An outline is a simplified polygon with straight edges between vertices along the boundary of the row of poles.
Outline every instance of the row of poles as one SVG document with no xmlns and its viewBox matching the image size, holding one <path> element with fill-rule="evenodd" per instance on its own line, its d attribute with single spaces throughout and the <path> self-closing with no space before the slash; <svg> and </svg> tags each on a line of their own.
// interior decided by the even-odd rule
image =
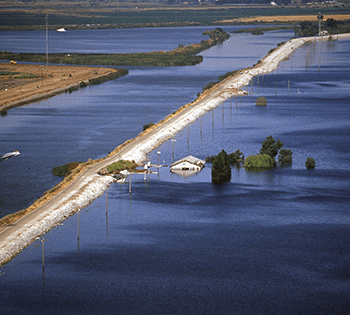
<svg viewBox="0 0 350 315">
<path fill-rule="evenodd" d="M 315 43 L 313 43 L 311 50 L 307 51 L 305 58 L 305 69 L 307 69 L 312 62 L 315 54 Z M 42 266 L 43 274 L 44 276 L 45 264 L 45 243 L 49 240 L 43 239 L 40 240 L 42 244 Z M 48 15 L 46 15 L 46 50 L 47 72 L 48 76 Z M 80 208 L 78 211 L 78 229 L 77 233 L 78 247 L 79 251 L 80 231 Z M 253 78 L 247 86 L 247 90 L 249 96 L 249 94 L 253 95 Z M 106 214 L 107 230 L 108 228 L 108 189 L 107 187 L 106 196 Z M 174 161 L 174 144 L 176 141 L 175 137 L 169 140 L 172 142 L 172 161 Z M 131 187 L 131 174 L 129 171 L 129 194 L 132 194 Z M 159 158 L 161 153 L 159 149 L 157 152 L 157 167 L 159 167 Z M 202 138 L 203 115 L 201 118 L 201 124 L 200 133 Z M 214 129 L 214 109 L 212 112 L 212 119 L 213 131 Z M 290 92 L 290 80 L 288 80 L 288 95 Z M 277 83 L 275 83 L 275 94 L 277 97 Z M 223 122 L 224 120 L 224 101 L 223 103 L 223 110 L 222 108 Z M 188 138 L 187 140 L 189 148 L 189 125 L 188 128 Z M 257 85 L 259 85 L 259 75 L 257 75 Z M 236 107 L 238 104 L 238 96 L 236 96 Z M 241 106 L 243 102 L 243 95 L 241 95 Z M 231 100 L 231 108 L 232 110 L 232 97 Z M 262 82 L 264 78 L 262 74 Z M 292 68 L 292 61 L 291 63 L 291 70 Z M 319 59 L 320 57 L 320 51 L 319 53 Z M 250 93 L 248 92 L 250 87 Z"/>
</svg>

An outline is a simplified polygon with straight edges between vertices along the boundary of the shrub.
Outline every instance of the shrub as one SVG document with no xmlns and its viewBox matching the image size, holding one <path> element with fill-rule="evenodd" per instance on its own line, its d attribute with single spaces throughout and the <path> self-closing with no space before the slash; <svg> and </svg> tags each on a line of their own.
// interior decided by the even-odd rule
<svg viewBox="0 0 350 315">
<path fill-rule="evenodd" d="M 118 173 L 123 170 L 130 170 L 128 171 L 135 169 L 137 165 L 136 163 L 125 160 L 120 160 L 117 162 L 115 162 L 107 166 L 107 169 L 109 173 L 113 173 L 114 174 Z"/>
<path fill-rule="evenodd" d="M 305 165 L 307 169 L 311 169 L 315 168 L 316 164 L 315 160 L 311 157 L 308 157 L 305 163 Z"/>
<path fill-rule="evenodd" d="M 254 35 L 263 35 L 264 34 L 262 30 L 260 29 L 256 29 L 252 31 L 251 34 Z"/>
<path fill-rule="evenodd" d="M 248 169 L 269 169 L 273 167 L 274 161 L 270 155 L 266 154 L 260 154 L 253 156 L 251 155 L 246 158 L 244 166 Z"/>
<path fill-rule="evenodd" d="M 156 124 L 152 123 L 150 123 L 148 124 L 143 125 L 143 131 Z"/>
<path fill-rule="evenodd" d="M 281 149 L 279 152 L 278 161 L 281 162 L 283 163 L 281 164 L 291 164 L 292 162 L 292 156 L 293 152 L 289 149 Z"/>
<path fill-rule="evenodd" d="M 70 162 L 72 163 L 68 163 L 62 166 L 58 166 L 54 167 L 52 171 L 53 175 L 57 176 L 61 176 L 64 177 L 70 174 L 72 170 L 73 170 L 76 168 L 81 164 L 77 162 Z"/>
<path fill-rule="evenodd" d="M 261 106 L 265 106 L 267 105 L 267 101 L 265 97 L 258 97 L 258 98 L 255 103 L 256 105 Z"/>
</svg>

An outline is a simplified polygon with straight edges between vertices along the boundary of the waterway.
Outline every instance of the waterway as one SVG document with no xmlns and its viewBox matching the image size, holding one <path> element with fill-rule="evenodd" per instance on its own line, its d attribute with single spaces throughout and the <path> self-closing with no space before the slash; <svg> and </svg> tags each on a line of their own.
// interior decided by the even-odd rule
<svg viewBox="0 0 350 315">
<path fill-rule="evenodd" d="M 84 161 L 105 156 L 121 143 L 134 137 L 142 131 L 143 125 L 152 122 L 157 122 L 183 105 L 192 101 L 207 83 L 215 80 L 226 72 L 250 66 L 266 55 L 269 50 L 292 36 L 293 32 L 269 32 L 264 38 L 242 34 L 234 34 L 235 38 L 202 53 L 205 61 L 199 65 L 186 67 L 130 68 L 129 76 L 98 86 L 90 86 L 70 94 L 62 94 L 50 99 L 10 110 L 7 116 L 0 119 L 0 134 L 1 152 L 6 153 L 17 149 L 21 152 L 20 159 L 12 159 L 0 164 L 0 175 L 7 181 L 0 181 L 0 217 L 27 207 L 44 193 L 58 183 L 61 179 L 50 174 L 53 167 L 74 161 Z M 115 44 L 115 38 L 123 38 L 127 47 L 134 45 L 136 39 L 128 33 L 142 34 L 139 39 L 141 48 L 148 44 L 150 50 L 165 50 L 171 46 L 177 47 L 178 43 L 196 43 L 208 37 L 201 35 L 206 28 L 202 27 L 181 29 L 173 28 L 148 29 L 148 35 L 143 34 L 146 30 L 88 30 L 85 37 L 81 37 L 80 31 L 70 31 L 64 34 L 53 32 L 49 33 L 49 42 L 61 42 L 62 47 L 71 46 L 72 52 L 81 52 L 81 41 L 94 39 L 93 47 L 103 53 L 114 51 L 121 45 Z M 30 52 L 29 46 L 37 48 L 36 52 L 41 51 L 42 37 L 46 32 L 27 31 L 29 32 L 1 32 L 0 50 L 13 51 L 16 43 L 19 51 Z M 157 38 L 169 39 L 162 46 Z M 227 31 L 232 31 L 238 27 L 229 27 Z M 259 51 L 253 48 L 255 44 L 259 45 Z M 109 34 L 109 41 L 105 40 L 105 34 Z M 111 47 L 105 46 L 106 42 L 111 42 Z M 63 36 L 64 40 L 56 39 Z"/>
<path fill-rule="evenodd" d="M 258 153 L 264 139 L 270 135 L 284 143 L 284 147 L 293 150 L 293 165 L 288 167 L 279 167 L 267 172 L 249 172 L 240 167 L 233 167 L 231 182 L 220 186 L 210 184 L 210 163 L 198 174 L 186 177 L 170 173 L 169 168 L 160 168 L 157 174 L 133 176 L 131 196 L 127 185 L 113 184 L 104 195 L 45 235 L 45 272 L 42 268 L 42 247 L 39 239 L 2 268 L 0 305 L 4 314 L 60 314 L 64 313 L 79 314 L 294 314 L 298 313 L 325 314 L 347 313 L 350 306 L 350 248 L 347 240 L 350 234 L 349 215 L 349 137 L 350 131 L 349 116 L 350 85 L 349 40 L 305 45 L 280 65 L 274 73 L 256 78 L 247 89 L 253 92 L 250 96 L 230 99 L 175 136 L 174 141 L 167 141 L 149 155 L 155 164 L 159 155 L 160 163 L 165 164 L 189 154 L 202 158 L 225 149 L 229 153 L 239 149 L 246 155 Z M 17 120 L 19 129 L 45 125 L 48 133 L 50 124 L 43 122 L 52 116 L 51 126 L 61 123 L 78 134 L 66 134 L 73 147 L 65 146 L 61 150 L 51 149 L 58 155 L 81 151 L 98 156 L 110 149 L 106 139 L 117 142 L 130 137 L 147 117 L 146 123 L 194 97 L 203 81 L 215 79 L 218 73 L 232 67 L 260 59 L 254 42 L 274 39 L 278 43 L 283 35 L 273 32 L 260 37 L 240 34 L 241 57 L 228 57 L 236 50 L 229 46 L 234 40 L 206 52 L 204 63 L 195 67 L 166 69 L 135 69 L 125 78 L 17 109 L 16 113 L 27 111 L 27 120 Z M 118 115 L 92 115 L 78 102 L 106 104 L 105 95 L 110 102 L 109 111 L 115 113 L 122 102 L 134 110 L 132 115 L 122 107 Z M 84 125 L 95 119 L 99 127 L 72 125 L 85 113 Z M 316 169 L 307 171 L 304 164 L 309 155 L 316 159 Z M 257 96 L 265 96 L 269 102 L 266 107 L 254 106 Z M 81 128 L 89 135 L 76 143 Z M 204 78 L 210 64 L 219 66 Z M 122 128 L 113 128 L 113 118 Z M 56 142 L 63 144 L 63 139 L 58 134 Z M 17 163 L 20 157 L 5 162 Z M 142 80 L 147 72 L 153 75 Z M 173 71 L 170 78 L 164 72 Z M 142 98 L 145 93 L 153 98 Z"/>
</svg>

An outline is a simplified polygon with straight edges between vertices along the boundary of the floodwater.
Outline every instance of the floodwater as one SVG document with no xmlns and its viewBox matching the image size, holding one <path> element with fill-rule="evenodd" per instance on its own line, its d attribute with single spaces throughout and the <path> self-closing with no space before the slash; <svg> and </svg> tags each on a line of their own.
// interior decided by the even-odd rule
<svg viewBox="0 0 350 315">
<path fill-rule="evenodd" d="M 148 175 L 132 175 L 131 195 L 127 184 L 112 184 L 104 195 L 45 235 L 45 269 L 42 268 L 42 247 L 39 239 L 2 268 L 0 304 L 4 314 L 132 314 L 341 314 L 349 312 L 350 303 L 349 190 L 349 134 L 350 66 L 349 61 L 350 41 L 337 41 L 304 45 L 274 73 L 256 78 L 248 88 L 253 93 L 249 96 L 230 99 L 187 128 L 149 154 L 153 163 L 168 164 L 189 154 L 202 158 L 218 153 L 223 149 L 230 153 L 238 149 L 246 155 L 258 153 L 264 139 L 270 135 L 284 143 L 284 147 L 293 150 L 293 165 L 286 167 L 279 166 L 270 171 L 250 172 L 241 167 L 233 167 L 231 182 L 218 186 L 211 184 L 210 163 L 199 173 L 186 177 L 170 173 L 169 167 L 158 168 L 159 172 Z M 166 69 L 151 70 L 156 81 L 158 70 L 160 77 L 158 86 L 150 80 L 144 80 L 145 87 L 141 92 L 131 88 L 120 95 L 120 91 L 149 70 L 135 69 L 136 75 L 70 94 L 69 99 L 75 101 L 81 114 L 85 113 L 78 100 L 81 96 L 87 104 L 103 99 L 106 90 L 115 91 L 110 100 L 119 98 L 127 103 L 126 95 L 151 118 L 171 110 L 180 102 L 195 93 L 200 75 L 181 80 L 174 76 L 174 81 L 164 74 Z M 51 112 L 49 105 L 33 104 L 16 110 L 27 110 L 32 128 L 52 116 L 51 124 L 69 120 L 71 108 L 61 95 L 45 102 L 52 102 L 61 97 L 62 110 L 57 104 Z M 103 152 L 107 137 L 111 141 L 122 138 L 110 125 L 114 115 L 95 114 L 102 127 L 91 130 L 101 133 L 81 142 L 89 155 L 89 140 L 98 148 L 97 139 L 101 139 L 101 146 L 93 153 Z M 128 129 L 128 122 L 132 118 L 125 109 L 116 121 L 124 124 L 126 139 L 142 122 L 142 116 L 134 113 L 137 122 Z M 316 159 L 316 169 L 307 171 L 304 164 L 309 155 Z M 269 104 L 265 107 L 254 106 L 257 96 L 265 96 Z M 271 34 L 260 37 L 247 36 L 249 46 L 254 41 L 264 41 Z M 152 101 L 141 100 L 143 91 L 154 91 Z M 160 82 L 173 82 L 173 87 L 163 91 Z M 190 75 L 196 68 L 175 70 Z M 115 113 L 117 107 L 111 102 L 109 113 Z M 66 154 L 70 150 L 64 149 L 56 154 Z M 73 131 L 79 132 L 79 124 L 75 124 Z M 19 162 L 19 157 L 5 162 Z M 211 48 L 207 53 L 216 59 Z M 71 150 L 80 151 L 75 143 Z M 201 67 L 207 68 L 206 57 Z M 74 139 L 72 132 L 66 139 Z M 246 62 L 242 57 L 239 64 Z"/>
<path fill-rule="evenodd" d="M 272 32 L 262 38 L 245 34 L 235 34 L 234 39 L 203 52 L 204 62 L 195 66 L 179 67 L 131 68 L 128 76 L 96 86 L 90 86 L 70 94 L 62 94 L 46 100 L 10 110 L 6 117 L 0 117 L 0 132 L 1 154 L 17 150 L 21 152 L 20 159 L 11 159 L 0 165 L 0 175 L 7 180 L 0 181 L 0 216 L 15 212 L 28 206 L 59 182 L 60 178 L 51 175 L 52 168 L 74 161 L 85 161 L 106 156 L 113 149 L 127 140 L 135 137 L 142 131 L 143 125 L 152 122 L 156 123 L 182 106 L 192 101 L 207 83 L 215 80 L 226 72 L 250 66 L 266 55 L 268 51 L 278 43 L 289 39 L 293 33 L 289 32 Z M 166 33 L 173 46 L 189 37 L 195 43 L 207 37 L 201 35 L 205 28 L 201 28 L 189 28 L 181 32 L 175 28 L 165 29 L 147 29 L 152 34 L 141 38 L 164 38 Z M 32 47 L 40 47 L 40 38 L 33 45 L 34 31 L 28 32 L 15 32 L 18 47 L 23 41 L 25 48 L 30 42 Z M 104 32 L 100 30 L 89 30 L 86 38 L 96 38 L 95 47 L 102 47 L 100 52 L 109 52 L 104 46 Z M 0 50 L 11 51 L 12 37 L 6 34 L 13 32 L 4 32 L 1 39 Z M 70 31 L 64 34 L 67 42 L 75 42 L 76 32 Z M 107 34 L 124 32 L 128 33 L 132 30 L 105 30 Z M 165 49 L 156 39 L 152 50 Z M 118 35 L 128 39 L 126 46 L 135 43 L 131 37 Z M 257 39 L 260 48 L 259 53 L 252 48 Z M 80 51 L 80 45 L 78 40 L 74 51 Z M 149 45 L 153 41 L 143 39 Z M 63 35 L 56 32 L 55 36 Z"/>
</svg>

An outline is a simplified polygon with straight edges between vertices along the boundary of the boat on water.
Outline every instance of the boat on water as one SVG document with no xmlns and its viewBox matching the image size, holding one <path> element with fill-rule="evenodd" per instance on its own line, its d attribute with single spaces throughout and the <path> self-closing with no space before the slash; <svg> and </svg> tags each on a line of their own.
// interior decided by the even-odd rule
<svg viewBox="0 0 350 315">
<path fill-rule="evenodd" d="M 59 28 L 58 27 L 57 32 L 66 32 L 66 29 L 62 27 L 63 28 Z"/>
<path fill-rule="evenodd" d="M 20 155 L 20 152 L 17 150 L 15 150 L 15 151 L 4 154 L 0 156 L 0 162 L 5 161 L 9 158 Z"/>
</svg>

